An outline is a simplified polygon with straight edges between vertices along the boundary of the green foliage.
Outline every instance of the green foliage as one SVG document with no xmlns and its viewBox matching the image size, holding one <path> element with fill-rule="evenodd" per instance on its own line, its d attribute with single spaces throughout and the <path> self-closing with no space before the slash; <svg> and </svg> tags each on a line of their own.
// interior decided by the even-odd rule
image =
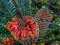
<svg viewBox="0 0 60 45">
<path fill-rule="evenodd" d="M 10 14 L 2 2 L 0 0 L 0 7 L 1 5 L 0 10 L 0 40 L 1 42 L 2 38 L 7 38 L 11 36 L 10 32 L 5 28 L 5 25 L 8 20 L 11 20 L 11 18 Z"/>
<path fill-rule="evenodd" d="M 45 6 L 46 8 L 49 8 L 50 5 L 51 5 L 51 3 L 54 4 L 52 7 L 53 7 L 53 10 L 50 11 L 53 12 L 53 10 L 55 10 L 55 9 L 60 9 L 60 1 L 59 0 L 58 1 L 57 0 L 55 1 L 55 0 L 52 0 L 51 2 L 48 2 L 48 0 L 42 1 L 42 0 L 19 0 L 17 1 L 17 0 L 15 0 L 15 3 L 17 4 L 17 6 L 13 3 L 8 1 L 7 2 L 4 2 L 4 0 L 1 1 L 1 0 L 0 0 L 0 41 L 2 38 L 7 38 L 11 36 L 10 32 L 4 27 L 7 21 L 11 20 L 12 17 L 15 17 L 16 13 L 15 11 L 16 11 L 16 8 L 19 9 L 21 11 L 21 13 L 26 15 L 34 16 L 34 15 L 38 9 L 42 8 L 42 6 Z M 40 32 L 44 34 L 44 36 L 41 36 L 39 37 L 39 41 L 38 41 L 39 44 L 40 42 L 46 42 L 46 41 L 48 42 L 51 41 L 52 42 L 52 41 L 55 41 L 60 39 L 60 29 L 59 29 L 59 26 L 58 26 L 60 22 L 60 17 L 57 14 L 54 13 L 52 14 L 54 18 L 55 16 L 56 20 L 55 21 L 52 21 L 52 23 L 51 25 L 50 28 L 46 29 L 46 30 L 43 30 L 42 31 L 40 30 Z M 15 42 L 16 45 L 19 45 L 18 42 Z M 9 2 L 9 4 L 6 3 Z M 37 4 L 35 5 L 35 3 Z M 13 6 L 12 4 L 14 4 Z M 14 6 L 16 6 L 15 8 Z M 34 2 L 35 1 L 35 3 Z M 56 4 L 55 3 L 56 2 Z M 11 3 L 12 3 L 12 4 Z"/>
<path fill-rule="evenodd" d="M 22 14 L 27 15 L 34 16 L 34 15 L 36 11 L 35 12 L 35 7 L 33 1 L 34 0 L 17 0 L 19 1 L 15 0 L 16 4 L 17 4 L 18 8 Z"/>
<path fill-rule="evenodd" d="M 1 1 L 4 5 L 6 9 L 7 9 L 10 14 L 11 17 L 14 17 L 16 14 L 16 10 L 15 3 L 10 0 L 1 0 Z"/>
</svg>

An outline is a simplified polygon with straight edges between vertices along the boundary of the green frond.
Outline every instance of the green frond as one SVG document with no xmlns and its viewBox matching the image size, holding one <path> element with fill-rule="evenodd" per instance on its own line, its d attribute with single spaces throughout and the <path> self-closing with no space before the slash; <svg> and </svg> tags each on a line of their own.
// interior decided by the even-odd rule
<svg viewBox="0 0 60 45">
<path fill-rule="evenodd" d="M 17 4 L 18 8 L 22 14 L 33 16 L 34 13 L 32 12 L 35 12 L 35 7 L 31 4 L 33 4 L 33 1 L 31 0 L 17 0 L 19 1 L 15 0 L 16 4 Z"/>
<path fill-rule="evenodd" d="M 16 10 L 15 3 L 10 0 L 1 0 L 1 1 L 4 5 L 11 15 L 10 16 L 12 17 L 16 15 Z"/>
</svg>

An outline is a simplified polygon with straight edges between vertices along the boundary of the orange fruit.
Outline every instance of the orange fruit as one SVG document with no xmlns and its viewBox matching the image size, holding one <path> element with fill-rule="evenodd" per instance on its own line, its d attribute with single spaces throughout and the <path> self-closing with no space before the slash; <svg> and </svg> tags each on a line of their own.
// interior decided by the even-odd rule
<svg viewBox="0 0 60 45">
<path fill-rule="evenodd" d="M 10 29 L 11 25 L 10 21 L 9 20 L 6 24 L 6 28 L 9 29 Z"/>
<path fill-rule="evenodd" d="M 13 23 L 14 22 L 18 20 L 16 18 L 12 18 Z"/>
</svg>

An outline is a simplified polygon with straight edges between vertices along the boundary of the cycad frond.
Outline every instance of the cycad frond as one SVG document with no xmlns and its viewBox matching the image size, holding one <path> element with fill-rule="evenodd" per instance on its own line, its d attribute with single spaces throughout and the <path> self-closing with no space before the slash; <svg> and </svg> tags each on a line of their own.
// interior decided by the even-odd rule
<svg viewBox="0 0 60 45">
<path fill-rule="evenodd" d="M 16 3 L 21 13 L 26 15 L 30 15 L 30 17 L 33 13 L 34 7 L 33 4 L 32 6 L 33 2 L 32 0 L 17 0 L 19 1 L 15 0 Z"/>
<path fill-rule="evenodd" d="M 1 0 L 4 4 L 11 15 L 12 17 L 15 16 L 16 12 L 15 14 L 16 9 L 15 4 L 10 0 Z"/>
</svg>

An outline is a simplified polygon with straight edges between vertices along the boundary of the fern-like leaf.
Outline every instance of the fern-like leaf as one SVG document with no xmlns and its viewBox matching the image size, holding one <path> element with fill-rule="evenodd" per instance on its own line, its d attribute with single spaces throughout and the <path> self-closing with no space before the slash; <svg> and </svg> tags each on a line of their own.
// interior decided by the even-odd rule
<svg viewBox="0 0 60 45">
<path fill-rule="evenodd" d="M 16 13 L 16 8 L 14 3 L 10 0 L 1 0 L 4 4 L 11 15 L 12 17 L 16 15 L 16 14 L 15 11 Z"/>
<path fill-rule="evenodd" d="M 31 4 L 33 4 L 33 1 L 31 0 L 17 0 L 19 1 L 15 0 L 16 3 L 19 9 L 22 14 L 27 15 L 33 16 L 34 13 L 32 12 L 35 12 L 35 7 Z"/>
</svg>

